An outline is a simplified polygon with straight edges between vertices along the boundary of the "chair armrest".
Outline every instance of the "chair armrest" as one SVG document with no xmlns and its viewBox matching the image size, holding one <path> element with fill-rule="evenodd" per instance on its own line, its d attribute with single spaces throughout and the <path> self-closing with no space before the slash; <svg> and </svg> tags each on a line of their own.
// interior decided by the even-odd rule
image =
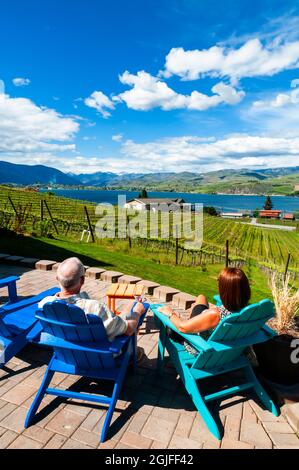
<svg viewBox="0 0 299 470">
<path fill-rule="evenodd" d="M 120 353 L 123 348 L 129 340 L 130 340 L 131 336 L 122 335 L 115 338 L 111 343 L 109 349 L 110 352 L 116 353 Z"/>
<path fill-rule="evenodd" d="M 9 303 L 14 303 L 18 300 L 16 283 L 20 278 L 17 276 L 11 276 L 0 280 L 0 288 L 8 287 L 9 300 Z"/>
<path fill-rule="evenodd" d="M 204 350 L 205 352 L 214 348 L 210 345 L 209 345 L 207 341 L 198 334 L 187 334 L 180 332 L 170 320 L 168 317 L 158 311 L 159 306 L 160 308 L 164 304 L 154 304 L 150 306 L 150 307 L 154 314 L 164 326 L 169 328 L 178 334 L 195 348 L 199 351 Z"/>
<path fill-rule="evenodd" d="M 222 305 L 222 301 L 221 300 L 220 295 L 214 295 L 214 296 L 213 298 L 216 303 L 216 306 L 220 306 Z"/>
<path fill-rule="evenodd" d="M 8 286 L 10 283 L 18 281 L 20 278 L 17 276 L 11 276 L 6 278 L 0 279 L 0 288 L 2 288 Z"/>
</svg>

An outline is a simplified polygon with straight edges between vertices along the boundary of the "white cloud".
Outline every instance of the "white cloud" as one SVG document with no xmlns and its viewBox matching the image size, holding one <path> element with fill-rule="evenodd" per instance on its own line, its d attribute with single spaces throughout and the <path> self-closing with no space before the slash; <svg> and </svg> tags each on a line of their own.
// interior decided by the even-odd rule
<svg viewBox="0 0 299 470">
<path fill-rule="evenodd" d="M 117 134 L 112 136 L 112 140 L 116 142 L 121 142 L 123 138 L 123 134 L 119 133 L 121 134 Z"/>
<path fill-rule="evenodd" d="M 114 103 L 103 92 L 99 91 L 94 91 L 90 96 L 84 100 L 84 102 L 87 106 L 95 109 L 105 118 L 109 117 L 111 113 L 107 110 L 113 110 L 115 107 Z"/>
<path fill-rule="evenodd" d="M 74 118 L 61 116 L 57 111 L 43 107 L 39 107 L 30 100 L 25 98 L 12 98 L 5 94 L 0 94 L 0 152 L 5 160 L 9 158 L 16 163 L 21 161 L 29 155 L 33 158 L 47 158 L 57 152 L 74 151 L 76 146 L 71 141 L 79 129 L 79 125 Z"/>
<path fill-rule="evenodd" d="M 31 82 L 31 80 L 27 78 L 14 78 L 12 81 L 15 86 L 18 87 L 28 86 Z"/>
<path fill-rule="evenodd" d="M 73 172 L 78 173 L 82 172 L 91 173 L 98 171 L 108 171 L 120 173 L 120 168 L 124 168 L 127 173 L 175 172 L 186 171 L 198 173 L 223 169 L 260 168 L 271 168 L 285 166 L 293 166 L 298 164 L 299 150 L 299 137 L 289 138 L 261 137 L 252 135 L 240 134 L 216 140 L 214 137 L 204 138 L 193 136 L 173 137 L 145 143 L 139 143 L 129 140 L 122 143 L 120 156 L 103 155 L 102 157 L 93 157 L 87 158 L 82 156 L 63 161 L 64 169 L 71 168 Z"/>
<path fill-rule="evenodd" d="M 203 139 L 192 136 L 165 139 L 141 144 L 130 140 L 125 142 L 122 147 L 123 163 L 127 170 L 133 172 L 152 172 L 153 168 L 157 171 L 185 171 L 204 172 L 226 168 L 263 167 L 271 167 L 290 166 L 298 164 L 299 150 L 299 137 L 288 138 L 262 137 L 242 134 L 217 140 L 213 139 Z M 107 160 L 111 170 L 114 164 L 116 169 L 117 159 Z"/>
<path fill-rule="evenodd" d="M 196 80 L 205 76 L 218 77 L 229 77 L 235 82 L 239 79 L 245 77 L 270 76 L 287 69 L 294 69 L 299 67 L 299 41 L 285 42 L 282 45 L 278 40 L 264 46 L 258 38 L 247 40 L 240 48 L 231 48 L 224 46 L 214 46 L 208 49 L 185 50 L 181 47 L 177 48 L 172 48 L 166 57 L 165 69 L 162 73 L 165 78 L 175 74 L 185 80 Z"/>
<path fill-rule="evenodd" d="M 212 89 L 213 95 L 209 96 L 194 90 L 190 95 L 185 95 L 177 93 L 169 87 L 166 83 L 144 71 L 139 71 L 135 76 L 126 71 L 120 77 L 120 82 L 133 88 L 120 94 L 114 98 L 116 101 L 123 100 L 130 109 L 146 111 L 158 107 L 166 111 L 176 109 L 204 110 L 218 105 L 222 103 L 226 103 L 232 105 L 238 104 L 245 94 L 243 91 L 238 91 L 232 87 L 221 82 L 215 85 Z"/>
</svg>

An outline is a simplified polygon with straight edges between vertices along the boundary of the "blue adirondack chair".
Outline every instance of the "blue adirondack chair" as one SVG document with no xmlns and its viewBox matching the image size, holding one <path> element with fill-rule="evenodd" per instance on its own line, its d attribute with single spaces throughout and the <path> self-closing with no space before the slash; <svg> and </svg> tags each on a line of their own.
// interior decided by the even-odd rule
<svg viewBox="0 0 299 470">
<path fill-rule="evenodd" d="M 220 401 L 225 397 L 243 392 L 253 388 L 264 406 L 277 417 L 279 413 L 275 405 L 257 379 L 249 361 L 244 352 L 248 346 L 266 341 L 276 334 L 265 325 L 266 321 L 273 317 L 274 313 L 273 304 L 270 300 L 262 300 L 261 302 L 248 306 L 238 313 L 234 313 L 224 318 L 218 325 L 207 340 L 197 334 L 184 334 L 178 331 L 170 320 L 157 310 L 162 304 L 151 305 L 157 324 L 160 329 L 160 334 L 158 346 L 158 372 L 162 372 L 165 350 L 166 349 L 196 407 L 211 433 L 218 439 L 222 437 L 219 428 L 207 405 L 211 401 L 216 400 Z M 229 387 L 204 396 L 202 395 L 198 381 L 239 369 L 243 369 L 246 382 L 239 385 Z M 183 345 L 170 338 L 167 334 L 167 328 L 170 328 L 180 335 L 198 351 L 198 355 L 192 355 L 187 352 Z"/>
<path fill-rule="evenodd" d="M 110 342 L 107 337 L 105 328 L 101 319 L 95 315 L 86 315 L 82 309 L 62 301 L 55 301 L 44 305 L 42 310 L 37 311 L 36 316 L 42 325 L 43 331 L 40 337 L 39 343 L 54 348 L 54 353 L 45 374 L 40 387 L 27 415 L 25 423 L 25 429 L 31 424 L 45 394 L 88 401 L 108 405 L 106 416 L 101 434 L 101 442 L 104 442 L 120 392 L 130 358 L 133 356 L 134 369 L 137 365 L 136 350 L 136 333 L 132 336 L 117 336 L 114 341 Z M 60 372 L 97 379 L 109 380 L 114 382 L 112 397 L 90 395 L 90 394 L 52 388 L 48 387 L 55 372 Z M 139 326 L 140 326 L 146 314 L 146 311 L 140 319 Z M 147 311 L 149 307 L 148 303 L 144 305 Z"/>
<path fill-rule="evenodd" d="M 22 349 L 23 349 L 39 330 L 37 318 L 35 316 L 35 312 L 37 308 L 37 303 L 45 297 L 49 295 L 53 295 L 60 290 L 55 288 L 45 291 L 37 295 L 21 300 L 18 299 L 16 283 L 20 278 L 16 276 L 13 276 L 0 280 L 0 288 L 8 287 L 9 301 L 0 307 L 0 342 L 1 346 L 0 357 L 0 368 L 4 366 L 8 361 Z M 35 334 L 31 333 L 35 330 Z"/>
</svg>

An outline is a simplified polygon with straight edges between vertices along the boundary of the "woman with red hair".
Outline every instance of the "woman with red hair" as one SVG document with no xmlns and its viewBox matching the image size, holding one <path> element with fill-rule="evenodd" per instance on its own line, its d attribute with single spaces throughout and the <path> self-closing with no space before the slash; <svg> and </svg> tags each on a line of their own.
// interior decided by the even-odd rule
<svg viewBox="0 0 299 470">
<path fill-rule="evenodd" d="M 178 315 L 174 312 L 170 306 L 161 307 L 159 311 L 169 317 L 170 320 L 181 333 L 204 333 L 204 336 L 209 336 L 213 330 L 223 318 L 232 313 L 238 312 L 248 305 L 251 294 L 248 278 L 242 270 L 238 268 L 228 267 L 221 272 L 218 279 L 218 287 L 222 306 L 209 308 L 209 303 L 204 295 L 199 295 L 196 300 L 193 306 L 190 318 L 186 320 L 180 319 Z M 182 340 L 180 336 L 172 332 L 171 337 L 176 340 Z"/>
</svg>

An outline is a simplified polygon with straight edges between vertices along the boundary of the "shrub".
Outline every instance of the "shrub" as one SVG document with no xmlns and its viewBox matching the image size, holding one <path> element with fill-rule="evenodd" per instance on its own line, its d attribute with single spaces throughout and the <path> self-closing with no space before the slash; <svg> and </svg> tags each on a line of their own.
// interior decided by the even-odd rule
<svg viewBox="0 0 299 470">
<path fill-rule="evenodd" d="M 299 312 L 299 289 L 290 288 L 289 282 L 290 278 L 288 274 L 284 280 L 281 274 L 274 273 L 271 278 L 270 282 L 276 313 L 275 318 L 271 322 L 271 326 L 276 330 L 278 334 L 285 334 L 290 332 L 295 326 L 294 318 Z"/>
</svg>

